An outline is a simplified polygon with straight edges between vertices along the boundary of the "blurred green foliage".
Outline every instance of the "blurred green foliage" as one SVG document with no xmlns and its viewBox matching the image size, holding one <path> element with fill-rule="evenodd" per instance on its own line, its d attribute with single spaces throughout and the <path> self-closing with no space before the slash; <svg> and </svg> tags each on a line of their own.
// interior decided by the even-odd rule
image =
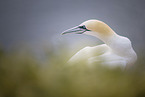
<svg viewBox="0 0 145 97">
<path fill-rule="evenodd" d="M 145 97 L 145 74 L 144 57 L 140 58 L 134 67 L 124 71 L 118 68 L 114 69 L 110 69 L 106 67 L 103 67 L 98 64 L 94 64 L 94 68 L 89 68 L 87 65 L 82 63 L 73 65 L 74 66 L 69 66 L 69 65 L 65 63 L 67 62 L 68 58 L 67 50 L 63 50 L 63 49 L 58 53 L 57 51 L 53 49 L 49 49 L 45 51 L 46 57 L 46 58 L 45 62 L 39 62 L 38 59 L 33 56 L 34 55 L 29 52 L 25 51 L 22 52 L 20 51 L 4 52 L 1 48 L 0 53 L 0 97 Z"/>
</svg>

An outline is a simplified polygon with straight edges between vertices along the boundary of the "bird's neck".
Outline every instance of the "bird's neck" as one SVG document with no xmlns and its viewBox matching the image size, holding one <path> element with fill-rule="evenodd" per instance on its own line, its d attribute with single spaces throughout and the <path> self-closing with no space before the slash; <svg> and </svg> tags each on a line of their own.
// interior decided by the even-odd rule
<svg viewBox="0 0 145 97">
<path fill-rule="evenodd" d="M 99 33 L 93 32 L 86 33 L 86 34 L 94 36 L 99 39 L 103 41 L 105 44 L 109 45 L 110 43 L 111 42 L 120 36 L 118 35 L 112 30 L 111 34 L 109 35 L 104 35 Z"/>
<path fill-rule="evenodd" d="M 134 51 L 131 44 L 130 40 L 126 37 L 125 37 L 118 35 L 115 33 L 114 35 L 106 38 L 107 37 L 103 38 L 100 38 L 103 42 L 111 48 L 112 52 L 113 52 L 118 55 L 121 56 L 125 57 L 136 56 L 134 53 Z"/>
<path fill-rule="evenodd" d="M 109 45 L 118 41 L 115 40 L 121 37 L 115 33 L 110 36 L 103 36 L 99 35 L 101 36 L 98 35 L 97 39 L 98 38 L 103 41 L 103 42 L 109 46 L 111 46 Z"/>
<path fill-rule="evenodd" d="M 104 36 L 95 34 L 97 35 L 92 35 L 98 38 L 104 42 L 104 43 L 110 47 L 112 51 L 116 53 L 120 53 L 121 51 L 121 54 L 125 52 L 123 51 L 129 50 L 127 49 L 131 48 L 131 45 L 128 38 L 124 37 L 119 35 L 114 32 L 115 33 L 109 36 Z"/>
</svg>

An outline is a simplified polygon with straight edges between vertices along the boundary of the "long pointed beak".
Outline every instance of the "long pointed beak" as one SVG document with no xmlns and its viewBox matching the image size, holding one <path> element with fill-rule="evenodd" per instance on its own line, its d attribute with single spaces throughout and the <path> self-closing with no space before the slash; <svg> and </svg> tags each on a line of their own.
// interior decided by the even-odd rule
<svg viewBox="0 0 145 97">
<path fill-rule="evenodd" d="M 77 27 L 74 27 L 70 29 L 66 30 L 63 32 L 62 31 L 62 35 L 67 34 L 71 34 L 72 33 L 77 34 L 81 34 L 85 32 L 86 30 L 79 27 L 81 26 L 75 26 Z"/>
</svg>

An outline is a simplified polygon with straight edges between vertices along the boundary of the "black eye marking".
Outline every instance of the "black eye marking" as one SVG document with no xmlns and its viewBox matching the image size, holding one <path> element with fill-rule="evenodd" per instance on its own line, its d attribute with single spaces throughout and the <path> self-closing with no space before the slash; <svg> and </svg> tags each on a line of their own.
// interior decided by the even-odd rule
<svg viewBox="0 0 145 97">
<path fill-rule="evenodd" d="M 87 31 L 91 31 L 89 30 L 85 27 L 85 25 L 81 26 L 78 27 L 86 30 Z"/>
<path fill-rule="evenodd" d="M 81 26 L 79 26 L 79 28 L 86 29 L 85 25 Z"/>
</svg>

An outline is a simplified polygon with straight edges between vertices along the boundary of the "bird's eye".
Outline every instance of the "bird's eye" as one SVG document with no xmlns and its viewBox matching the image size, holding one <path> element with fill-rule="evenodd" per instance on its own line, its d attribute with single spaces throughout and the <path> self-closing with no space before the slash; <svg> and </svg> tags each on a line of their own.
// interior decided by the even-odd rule
<svg viewBox="0 0 145 97">
<path fill-rule="evenodd" d="M 85 25 L 81 26 L 79 26 L 79 28 L 86 29 Z"/>
<path fill-rule="evenodd" d="M 91 31 L 89 30 L 85 27 L 85 25 L 81 26 L 79 26 L 79 28 L 84 29 L 87 31 Z"/>
</svg>

